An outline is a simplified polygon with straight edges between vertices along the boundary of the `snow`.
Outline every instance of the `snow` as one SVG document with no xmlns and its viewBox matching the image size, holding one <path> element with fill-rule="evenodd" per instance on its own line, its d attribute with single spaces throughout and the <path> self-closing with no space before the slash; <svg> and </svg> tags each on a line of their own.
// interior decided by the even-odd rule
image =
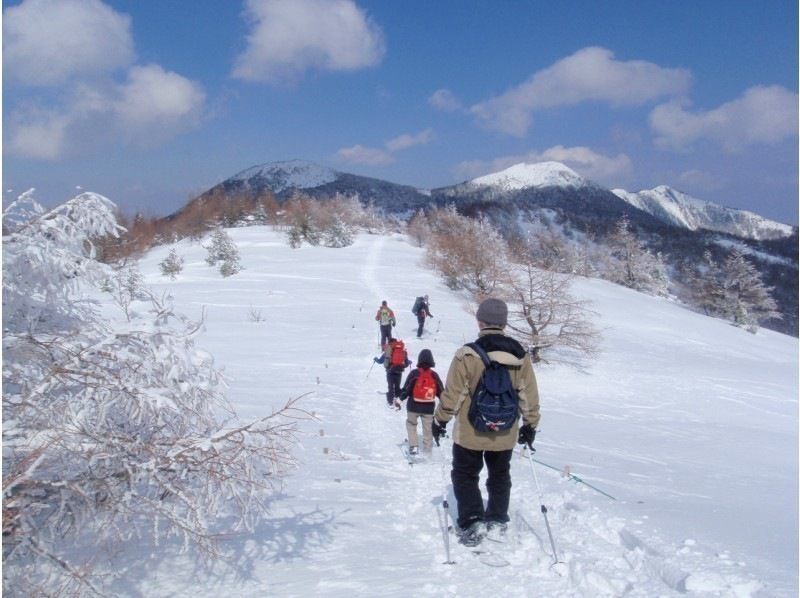
<svg viewBox="0 0 800 598">
<path fill-rule="evenodd" d="M 507 191 L 536 187 L 548 187 L 552 186 L 569 187 L 582 187 L 588 185 L 587 181 L 574 171 L 563 164 L 556 162 L 549 161 L 537 163 L 519 163 L 504 170 L 473 179 L 468 183 L 475 186 L 492 186 Z"/>
<path fill-rule="evenodd" d="M 379 332 L 373 314 L 384 298 L 399 318 L 395 334 L 406 340 L 412 358 L 429 347 L 443 376 L 456 349 L 476 336 L 475 320 L 464 310 L 465 298 L 447 289 L 422 264 L 423 252 L 399 236 L 359 235 L 354 245 L 340 249 L 304 246 L 292 251 L 281 234 L 263 226 L 227 231 L 239 248 L 243 271 L 227 279 L 206 264 L 203 246 L 185 240 L 175 246 L 187 263 L 175 282 L 160 275 L 158 265 L 172 247 L 156 248 L 141 260 L 141 272 L 156 292 L 172 294 L 176 309 L 196 318 L 205 310 L 205 332 L 198 341 L 226 371 L 230 399 L 244 418 L 264 417 L 291 397 L 307 395 L 300 404 L 317 417 L 306 425 L 297 456 L 302 461 L 271 505 L 271 516 L 254 534 L 226 537 L 221 546 L 232 551 L 236 570 L 220 565 L 206 571 L 174 546 L 130 546 L 106 565 L 123 572 L 117 590 L 126 595 L 167 596 L 484 596 L 492 592 L 506 596 L 795 596 L 797 589 L 797 446 L 798 406 L 797 339 L 763 329 L 754 335 L 720 321 L 692 313 L 665 299 L 650 297 L 598 280 L 579 280 L 574 295 L 592 300 L 604 338 L 602 355 L 582 371 L 563 365 L 536 365 L 543 412 L 535 457 L 559 470 L 565 468 L 618 499 L 612 500 L 545 467 L 537 466 L 541 496 L 522 453 L 512 459 L 511 536 L 509 544 L 494 549 L 512 564 L 505 568 L 488 567 L 450 538 L 452 565 L 447 565 L 441 525 L 443 492 L 447 492 L 452 513 L 456 509 L 447 475 L 447 451 L 435 449 L 431 461 L 409 467 L 399 449 L 405 436 L 404 415 L 384 407 L 385 375 L 370 359 L 378 353 Z M 429 293 L 434 315 L 422 340 L 415 339 L 416 322 L 410 311 L 415 295 Z M 558 554 L 563 563 L 554 568 L 540 505 L 545 503 Z M 254 309 L 263 312 L 264 322 L 248 318 Z"/>
<path fill-rule="evenodd" d="M 331 169 L 304 160 L 289 160 L 269 163 L 249 168 L 233 176 L 228 180 L 246 182 L 254 178 L 262 178 L 271 181 L 270 187 L 275 194 L 290 188 L 302 189 L 314 188 L 336 180 L 338 176 L 336 172 Z"/>
<path fill-rule="evenodd" d="M 785 237 L 793 234 L 793 227 L 785 224 L 770 220 L 749 211 L 733 209 L 695 198 L 664 185 L 651 189 L 632 193 L 622 189 L 613 189 L 612 192 L 628 203 L 669 223 L 693 230 L 701 228 L 757 239 L 768 239 Z"/>
</svg>

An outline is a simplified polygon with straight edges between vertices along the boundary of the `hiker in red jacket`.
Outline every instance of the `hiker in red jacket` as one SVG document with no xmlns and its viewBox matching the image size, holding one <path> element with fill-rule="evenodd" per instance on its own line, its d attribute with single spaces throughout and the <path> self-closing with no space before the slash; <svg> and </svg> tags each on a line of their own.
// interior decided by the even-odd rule
<svg viewBox="0 0 800 598">
<path fill-rule="evenodd" d="M 399 399 L 401 391 L 401 380 L 404 369 L 413 363 L 408 358 L 407 352 L 403 341 L 399 339 L 390 338 L 383 353 L 380 358 L 377 357 L 373 358 L 374 363 L 382 363 L 386 369 L 387 381 L 388 389 L 386 395 L 388 406 L 399 410 L 400 406 Z"/>
<path fill-rule="evenodd" d="M 435 365 L 432 353 L 429 349 L 423 349 L 419 354 L 416 368 L 409 373 L 400 395 L 400 401 L 408 400 L 406 426 L 408 436 L 409 452 L 412 456 L 418 454 L 418 443 L 417 424 L 421 419 L 423 432 L 423 453 L 426 457 L 431 455 L 433 440 L 431 428 L 436 398 L 440 396 L 443 389 L 443 384 L 439 376 L 433 369 Z"/>
</svg>

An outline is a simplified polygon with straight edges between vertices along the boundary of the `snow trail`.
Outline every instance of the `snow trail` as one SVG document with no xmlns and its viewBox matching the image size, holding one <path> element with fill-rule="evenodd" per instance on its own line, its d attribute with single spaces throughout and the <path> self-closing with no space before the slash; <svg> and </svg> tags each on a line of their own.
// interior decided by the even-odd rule
<svg viewBox="0 0 800 598">
<path fill-rule="evenodd" d="M 422 348 L 430 348 L 443 378 L 455 350 L 478 333 L 473 319 L 464 309 L 463 299 L 440 284 L 434 274 L 416 265 L 422 253 L 397 236 L 359 235 L 354 246 L 336 250 L 317 247 L 288 248 L 277 233 L 263 227 L 229 230 L 240 249 L 244 272 L 225 280 L 203 263 L 204 249 L 183 241 L 178 248 L 187 255 L 185 272 L 173 283 L 159 276 L 157 265 L 170 248 L 158 248 L 142 260 L 141 269 L 156 290 L 169 290 L 179 310 L 198 313 L 206 305 L 206 333 L 200 340 L 226 369 L 230 397 L 244 418 L 261 416 L 290 397 L 310 393 L 301 406 L 315 413 L 316 421 L 306 424 L 298 454 L 302 464 L 271 503 L 271 516 L 254 535 L 229 537 L 223 545 L 234 552 L 236 568 L 198 569 L 189 558 L 163 549 L 121 585 L 127 593 L 151 596 L 398 596 L 485 596 L 488 588 L 503 588 L 502 596 L 753 596 L 791 596 L 790 584 L 767 588 L 742 561 L 700 539 L 677 538 L 648 516 L 650 505 L 624 500 L 631 495 L 625 481 L 636 480 L 639 488 L 652 481 L 652 471 L 672 466 L 664 451 L 632 451 L 604 442 L 605 435 L 630 429 L 634 439 L 655 425 L 650 414 L 675 403 L 663 395 L 647 396 L 632 374 L 623 401 L 631 406 L 605 409 L 595 394 L 610 390 L 611 384 L 588 390 L 579 375 L 564 377 L 558 368 L 537 367 L 542 400 L 543 426 L 537 457 L 561 467 L 570 455 L 581 455 L 579 476 L 622 498 L 612 501 L 545 468 L 537 469 L 560 558 L 566 563 L 564 577 L 552 569 L 549 543 L 527 459 L 520 452 L 512 458 L 511 543 L 495 549 L 512 564 L 504 569 L 486 566 L 451 538 L 452 565 L 446 565 L 442 529 L 442 449 L 435 448 L 430 460 L 409 467 L 397 447 L 405 437 L 405 414 L 385 407 L 386 373 L 379 364 L 370 370 L 372 356 L 378 355 L 379 328 L 373 318 L 381 299 L 387 299 L 398 319 L 395 335 L 406 340 L 412 362 Z M 410 309 L 415 296 L 429 291 L 433 311 L 442 320 L 420 340 L 415 338 L 416 323 Z M 725 385 L 726 370 L 708 372 L 709 384 Z M 676 514 L 688 487 L 674 487 Z M 252 307 L 263 310 L 264 322 L 247 320 Z M 583 394 L 589 408 L 575 409 L 570 403 Z M 624 294 L 603 285 L 600 290 L 616 300 Z M 611 354 L 622 367 L 633 352 Z M 457 513 L 447 473 L 451 517 Z M 613 337 L 617 343 L 633 342 L 622 332 Z M 604 434 L 587 432 L 597 426 L 609 428 Z M 786 386 L 778 386 L 770 395 L 772 401 Z M 687 407 L 687 416 L 703 422 Z M 642 305 L 656 310 L 649 298 Z"/>
</svg>

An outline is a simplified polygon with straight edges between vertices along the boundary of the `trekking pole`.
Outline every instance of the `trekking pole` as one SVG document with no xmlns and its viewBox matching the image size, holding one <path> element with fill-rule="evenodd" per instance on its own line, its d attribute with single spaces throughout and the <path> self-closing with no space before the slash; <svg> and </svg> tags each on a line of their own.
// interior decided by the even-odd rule
<svg viewBox="0 0 800 598">
<path fill-rule="evenodd" d="M 547 509 L 544 503 L 542 492 L 534 466 L 532 455 L 535 450 L 531 447 L 528 447 L 528 456 L 530 465 L 540 498 L 540 507 L 543 515 L 547 530 L 553 553 L 554 563 L 555 564 L 559 562 L 553 537 L 547 514 Z"/>
<path fill-rule="evenodd" d="M 376 362 L 373 359 L 373 362 L 371 366 L 368 371 L 367 376 L 366 374 L 365 380 L 368 379 L 369 376 Z"/>
<path fill-rule="evenodd" d="M 442 502 L 444 514 L 444 540 L 446 555 L 446 560 L 443 564 L 455 565 L 455 561 L 451 560 L 450 554 L 449 535 L 449 504 L 447 498 L 446 467 L 447 460 L 445 448 L 437 443 L 442 452 Z"/>
</svg>

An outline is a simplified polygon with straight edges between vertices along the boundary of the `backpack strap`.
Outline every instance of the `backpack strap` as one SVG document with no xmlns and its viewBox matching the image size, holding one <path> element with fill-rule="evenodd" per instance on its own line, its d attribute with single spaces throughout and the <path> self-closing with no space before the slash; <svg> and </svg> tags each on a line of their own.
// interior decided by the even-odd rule
<svg viewBox="0 0 800 598">
<path fill-rule="evenodd" d="M 481 359 L 487 369 L 491 362 L 491 360 L 486 352 L 476 343 L 472 342 L 465 345 L 465 346 L 470 348 L 474 350 L 478 355 Z"/>
</svg>

